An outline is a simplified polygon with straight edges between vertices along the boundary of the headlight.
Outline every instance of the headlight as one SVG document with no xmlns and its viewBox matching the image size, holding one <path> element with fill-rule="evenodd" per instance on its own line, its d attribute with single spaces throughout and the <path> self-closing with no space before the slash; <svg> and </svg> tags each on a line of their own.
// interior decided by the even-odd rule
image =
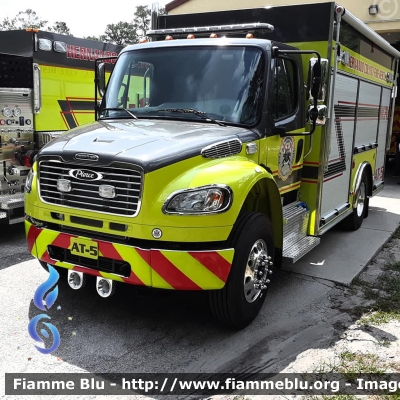
<svg viewBox="0 0 400 400">
<path fill-rule="evenodd" d="M 26 193 L 30 193 L 31 189 L 32 189 L 32 185 L 33 179 L 35 174 L 32 169 L 31 169 L 28 174 L 26 180 L 25 185 L 25 189 L 24 189 Z"/>
<path fill-rule="evenodd" d="M 174 192 L 166 201 L 163 207 L 163 212 L 166 214 L 196 214 L 219 213 L 228 210 L 232 204 L 233 196 L 232 190 L 227 185 L 212 185 L 185 190 Z"/>
</svg>

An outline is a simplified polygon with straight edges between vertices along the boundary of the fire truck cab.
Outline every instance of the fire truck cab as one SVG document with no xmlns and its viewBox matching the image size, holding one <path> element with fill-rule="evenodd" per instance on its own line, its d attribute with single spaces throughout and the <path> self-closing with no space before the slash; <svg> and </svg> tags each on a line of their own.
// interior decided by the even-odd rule
<svg viewBox="0 0 400 400">
<path fill-rule="evenodd" d="M 285 263 L 293 263 L 319 244 L 322 235 L 338 223 L 349 229 L 357 230 L 368 215 L 368 199 L 383 188 L 386 145 L 391 125 L 396 70 L 400 53 L 341 6 L 334 3 L 314 4 L 159 17 L 156 26 L 147 34 L 152 40 L 125 48 L 119 55 L 107 86 L 104 77 L 104 63 L 97 59 L 96 82 L 102 99 L 97 108 L 97 121 L 70 131 L 45 146 L 38 155 L 26 183 L 26 230 L 29 249 L 45 266 L 68 269 L 68 282 L 73 289 L 81 289 L 87 275 L 95 275 L 99 295 L 106 298 L 114 292 L 116 282 L 170 290 L 207 290 L 213 315 L 224 324 L 241 328 L 250 323 L 260 311 L 271 283 L 273 268 Z M 143 92 L 143 102 L 137 107 L 137 94 Z"/>
</svg>

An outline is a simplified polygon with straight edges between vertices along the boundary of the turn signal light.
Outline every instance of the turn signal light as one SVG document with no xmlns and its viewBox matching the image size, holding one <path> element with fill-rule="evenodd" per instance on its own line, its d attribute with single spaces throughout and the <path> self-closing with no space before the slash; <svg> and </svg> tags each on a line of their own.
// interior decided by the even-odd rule
<svg viewBox="0 0 400 400">
<path fill-rule="evenodd" d="M 210 38 L 218 38 L 218 35 L 216 33 L 212 33 L 210 36 Z"/>
<path fill-rule="evenodd" d="M 169 35 L 164 39 L 167 40 L 173 40 L 173 37 Z"/>
</svg>

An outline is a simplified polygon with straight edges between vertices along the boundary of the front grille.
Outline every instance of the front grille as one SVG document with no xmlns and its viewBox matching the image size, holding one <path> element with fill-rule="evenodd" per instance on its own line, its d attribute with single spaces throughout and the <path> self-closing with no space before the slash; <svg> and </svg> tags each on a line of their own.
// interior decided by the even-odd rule
<svg viewBox="0 0 400 400">
<path fill-rule="evenodd" d="M 40 195 L 43 201 L 48 203 L 81 209 L 101 212 L 118 215 L 135 216 L 139 212 L 142 186 L 142 173 L 137 167 L 123 166 L 112 166 L 85 165 L 46 160 L 39 163 L 39 179 Z M 75 169 L 85 169 L 90 170 L 102 175 L 102 179 L 94 181 L 79 180 L 74 177 L 69 175 L 69 171 Z M 109 199 L 99 197 L 99 185 L 110 185 L 116 187 L 116 197 Z M 57 179 L 66 179 L 70 181 L 72 189 L 71 192 L 60 192 L 57 188 Z"/>
<path fill-rule="evenodd" d="M 109 258 L 101 257 L 97 259 L 92 259 L 71 254 L 70 250 L 66 249 L 56 246 L 48 246 L 48 250 L 50 257 L 54 260 L 65 262 L 79 266 L 94 269 L 99 271 L 111 273 L 119 275 L 126 277 L 130 276 L 131 269 L 130 264 L 124 261 L 114 260 Z"/>
</svg>

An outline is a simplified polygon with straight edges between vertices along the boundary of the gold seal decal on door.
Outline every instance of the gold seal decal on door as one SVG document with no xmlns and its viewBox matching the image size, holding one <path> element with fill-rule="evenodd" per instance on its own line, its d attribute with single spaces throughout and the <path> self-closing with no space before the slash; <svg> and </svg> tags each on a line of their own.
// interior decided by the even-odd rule
<svg viewBox="0 0 400 400">
<path fill-rule="evenodd" d="M 295 141 L 293 137 L 284 137 L 281 142 L 281 146 L 278 158 L 278 163 L 279 167 L 278 172 L 278 176 L 284 181 L 288 179 L 292 172 L 293 163 L 295 158 Z"/>
</svg>

